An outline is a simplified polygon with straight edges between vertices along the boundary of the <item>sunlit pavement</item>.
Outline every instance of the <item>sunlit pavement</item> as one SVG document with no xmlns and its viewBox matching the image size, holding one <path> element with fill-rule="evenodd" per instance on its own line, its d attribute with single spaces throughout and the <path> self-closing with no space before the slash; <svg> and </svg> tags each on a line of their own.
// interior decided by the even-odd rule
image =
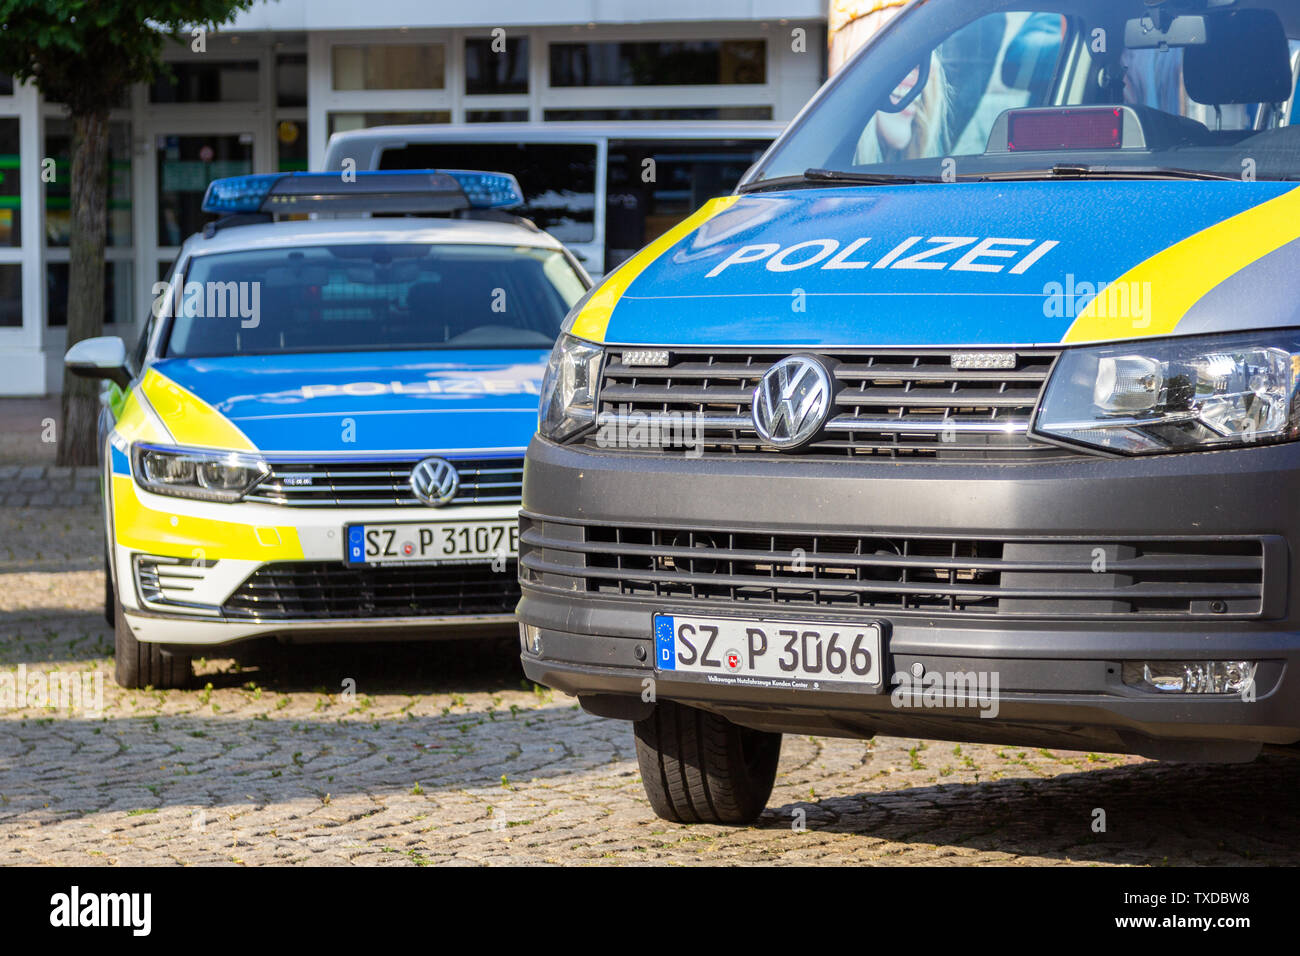
<svg viewBox="0 0 1300 956">
<path fill-rule="evenodd" d="M 588 717 L 570 700 L 525 682 L 511 642 L 277 649 L 253 661 L 203 660 L 194 691 L 122 691 L 112 683 L 112 636 L 102 617 L 101 539 L 92 476 L 18 469 L 0 476 L 0 671 L 102 673 L 103 713 L 28 708 L 0 711 L 0 863 L 237 864 L 621 863 L 1142 864 L 1300 864 L 1299 760 L 1274 759 L 1247 766 L 1199 767 L 1154 764 L 1136 758 L 893 738 L 863 742 L 787 736 L 776 790 L 761 821 L 753 828 L 681 827 L 655 819 L 642 795 L 629 724 Z"/>
</svg>

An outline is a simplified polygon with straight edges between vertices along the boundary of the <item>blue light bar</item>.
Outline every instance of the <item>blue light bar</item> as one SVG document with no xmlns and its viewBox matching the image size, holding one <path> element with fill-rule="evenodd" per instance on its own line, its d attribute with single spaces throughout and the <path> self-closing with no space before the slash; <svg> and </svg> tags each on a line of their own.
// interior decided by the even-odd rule
<svg viewBox="0 0 1300 956">
<path fill-rule="evenodd" d="M 521 205 L 523 201 L 520 186 L 512 174 L 459 170 L 444 171 L 456 180 L 472 208 L 508 208 Z"/>
<path fill-rule="evenodd" d="M 524 197 L 513 174 L 464 170 L 398 170 L 357 172 L 346 176 L 341 172 L 260 174 L 218 179 L 209 184 L 202 206 L 204 212 L 223 215 L 246 213 L 369 212 L 445 213 L 467 208 L 506 208 L 521 205 Z"/>
<path fill-rule="evenodd" d="M 274 185 L 282 178 L 284 174 L 262 174 L 231 177 L 214 180 L 208 186 L 202 205 L 202 210 L 209 213 L 220 214 L 253 213 L 260 211 L 262 206 Z"/>
</svg>

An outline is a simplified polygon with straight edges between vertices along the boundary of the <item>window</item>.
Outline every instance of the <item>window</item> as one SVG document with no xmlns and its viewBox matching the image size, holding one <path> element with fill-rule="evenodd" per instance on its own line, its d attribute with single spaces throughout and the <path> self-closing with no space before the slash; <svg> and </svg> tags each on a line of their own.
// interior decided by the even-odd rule
<svg viewBox="0 0 1300 956">
<path fill-rule="evenodd" d="M 64 247 L 68 246 L 71 229 L 70 187 L 71 173 L 71 123 L 65 119 L 49 118 L 45 125 L 45 156 L 54 159 L 54 181 L 43 183 L 45 198 L 45 233 L 47 247 Z M 131 154 L 130 129 L 127 123 L 109 123 L 109 139 L 107 217 L 107 245 L 123 247 L 132 246 L 131 185 Z"/>
<path fill-rule="evenodd" d="M 306 121 L 285 119 L 278 122 L 276 128 L 277 150 L 277 170 L 281 172 L 291 172 L 306 171 L 308 167 L 307 136 L 306 131 L 307 125 Z"/>
<path fill-rule="evenodd" d="M 443 89 L 445 85 L 445 50 L 442 44 L 361 44 L 355 45 L 337 45 L 332 48 L 332 84 L 335 91 L 371 90 L 414 90 Z"/>
<path fill-rule="evenodd" d="M 114 260 L 105 263 L 104 294 L 104 323 L 131 322 L 134 308 L 132 296 L 133 283 L 132 278 L 133 265 L 131 260 Z M 66 262 L 53 262 L 46 265 L 47 320 L 49 327 L 66 327 L 70 265 Z"/>
<path fill-rule="evenodd" d="M 157 145 L 158 205 L 158 241 L 161 246 L 178 246 L 191 234 L 198 231 L 214 217 L 201 211 L 202 200 L 208 185 L 214 179 L 252 173 L 252 136 L 247 134 L 161 136 Z"/>
<path fill-rule="evenodd" d="M 680 222 L 711 198 L 731 192 L 747 169 L 757 161 L 771 141 L 673 141 L 643 142 L 610 140 L 607 157 L 606 240 L 605 270 L 609 271 Z M 646 170 L 655 171 L 651 181 L 647 182 Z"/>
<path fill-rule="evenodd" d="M 1294 127 L 1286 125 L 1285 103 L 1294 96 L 1293 45 L 1298 38 L 1292 5 L 1275 1 L 1227 7 L 1198 5 L 1196 15 L 1175 16 L 1167 32 L 1152 29 L 1128 0 L 1067 0 L 1042 11 L 1009 11 L 999 0 L 968 0 L 954 16 L 954 5 L 919 4 L 842 71 L 827 92 L 792 128 L 754 181 L 800 175 L 809 168 L 933 178 L 944 173 L 941 158 L 955 158 L 958 179 L 1010 174 L 1034 176 L 1057 165 L 1105 165 L 1113 173 L 1166 168 L 1239 179 L 1248 167 L 1258 179 L 1293 180 L 1300 174 Z M 1048 105 L 1066 108 L 1046 115 L 1033 109 Z"/>
<path fill-rule="evenodd" d="M 9 96 L 13 94 L 14 90 L 14 82 L 13 77 L 7 74 L 0 74 L 0 96 Z"/>
<path fill-rule="evenodd" d="M 170 76 L 165 72 L 154 81 L 150 95 L 151 103 L 212 103 L 257 102 L 259 98 L 257 62 L 248 60 L 226 61 L 176 61 L 168 64 Z"/>
<path fill-rule="evenodd" d="M 758 40 L 629 42 L 551 43 L 550 48 L 550 86 L 557 87 L 695 85 L 761 84 L 766 82 L 766 42 Z"/>
<path fill-rule="evenodd" d="M 490 110 L 466 110 L 465 121 L 469 123 L 517 122 L 527 122 L 530 118 L 528 109 Z"/>
<path fill-rule="evenodd" d="M 20 327 L 22 323 L 22 292 L 21 265 L 14 263 L 9 264 L 0 264 L 0 327 Z"/>
<path fill-rule="evenodd" d="M 307 54 L 281 54 L 276 56 L 275 65 L 276 103 L 277 107 L 305 107 L 307 103 Z"/>
<path fill-rule="evenodd" d="M 494 49 L 494 43 L 498 48 L 503 44 L 492 39 L 484 38 L 467 38 L 465 42 L 465 69 L 466 93 L 471 95 L 494 94 L 520 94 L 528 92 L 528 38 L 508 38 L 504 39 L 504 49 Z"/>
<path fill-rule="evenodd" d="M 16 118 L 0 118 L 0 247 L 15 247 L 21 245 L 20 121 Z"/>
<path fill-rule="evenodd" d="M 419 112 L 378 111 L 364 112 L 341 112 L 331 113 L 329 117 L 329 135 L 337 132 L 383 125 L 421 124 L 445 124 L 451 122 L 450 110 L 434 110 Z"/>
<path fill-rule="evenodd" d="M 149 342 L 154 333 L 157 320 L 152 310 L 131 353 L 131 370 L 138 375 L 143 367 L 148 351 Z"/>
<path fill-rule="evenodd" d="M 515 174 L 525 198 L 525 205 L 517 211 L 564 242 L 590 242 L 594 237 L 596 150 L 595 144 L 575 144 L 486 142 L 482 143 L 421 143 L 383 151 L 379 164 L 380 169 L 417 169 L 434 168 L 498 170 Z"/>
<path fill-rule="evenodd" d="M 585 293 L 584 283 L 561 251 L 510 246 L 409 243 L 362 243 L 265 249 L 197 256 L 188 263 L 185 280 L 207 290 L 226 289 L 225 293 L 183 297 L 164 354 L 175 357 L 394 349 L 495 348 L 549 349 L 569 308 Z M 244 327 L 244 317 L 259 317 L 255 326 Z"/>
<path fill-rule="evenodd" d="M 544 120 L 558 122 L 581 121 L 642 121 L 665 120 L 771 120 L 773 109 L 769 106 L 735 106 L 729 107 L 627 108 L 555 109 L 544 109 Z"/>
</svg>

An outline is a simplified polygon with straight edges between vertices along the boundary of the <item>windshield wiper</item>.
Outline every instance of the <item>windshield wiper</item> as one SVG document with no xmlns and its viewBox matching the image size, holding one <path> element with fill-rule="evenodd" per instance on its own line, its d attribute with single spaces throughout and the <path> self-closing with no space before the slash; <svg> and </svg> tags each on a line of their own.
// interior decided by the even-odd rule
<svg viewBox="0 0 1300 956">
<path fill-rule="evenodd" d="M 998 182 L 1107 179 L 1158 180 L 1241 181 L 1240 177 L 1208 171 L 1155 165 L 1149 166 L 1118 166 L 1057 163 L 1049 167 L 1001 172 L 973 173 L 956 176 L 955 182 Z M 940 183 L 945 182 L 941 177 L 901 174 L 843 171 L 811 167 L 801 175 L 761 180 L 743 187 L 738 191 L 747 192 L 817 185 L 902 185 Z"/>
<path fill-rule="evenodd" d="M 757 181 L 740 188 L 739 192 L 748 192 L 804 186 L 829 185 L 908 185 L 926 183 L 939 183 L 943 181 L 938 177 L 883 173 L 850 172 L 818 168 L 810 168 L 801 175 L 781 177 Z"/>
<path fill-rule="evenodd" d="M 809 168 L 803 175 L 803 179 L 810 182 L 821 182 L 872 185 L 935 183 L 943 182 L 940 177 L 884 173 L 851 172 L 817 168 Z"/>
<path fill-rule="evenodd" d="M 1161 166 L 1122 166 L 1067 164 L 1056 164 L 1048 168 L 979 174 L 958 178 L 989 182 L 1062 179 L 1101 179 L 1105 178 L 1234 181 L 1241 181 L 1240 177 L 1200 170 Z"/>
</svg>

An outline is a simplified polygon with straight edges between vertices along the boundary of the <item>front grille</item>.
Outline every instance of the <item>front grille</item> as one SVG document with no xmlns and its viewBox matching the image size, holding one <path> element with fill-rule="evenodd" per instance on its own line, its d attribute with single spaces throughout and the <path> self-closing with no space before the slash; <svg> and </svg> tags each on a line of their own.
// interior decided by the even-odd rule
<svg viewBox="0 0 1300 956">
<path fill-rule="evenodd" d="M 1151 616 L 1222 618 L 1259 616 L 1263 610 L 1266 552 L 1271 566 L 1281 566 L 1283 545 L 1273 539 L 1219 539 L 1101 540 L 952 538 L 739 532 L 706 529 L 622 528 L 539 520 L 526 515 L 521 520 L 521 572 L 524 583 L 561 592 L 678 602 L 711 601 L 739 605 L 942 615 L 1012 615 L 1047 618 Z"/>
<path fill-rule="evenodd" d="M 838 390 L 835 407 L 822 438 L 794 454 L 805 457 L 949 458 L 1002 461 L 1067 454 L 1058 448 L 1027 437 L 1032 416 L 1057 351 L 1016 352 L 1014 367 L 1005 369 L 954 368 L 952 351 L 819 352 L 833 367 Z M 612 348 L 605 363 L 599 397 L 602 420 L 682 413 L 703 424 L 705 455 L 790 455 L 762 445 L 751 421 L 752 395 L 763 374 L 789 352 L 725 353 L 673 350 L 665 367 L 627 366 L 622 349 Z M 590 447 L 609 446 L 598 430 L 585 439 Z"/>
<path fill-rule="evenodd" d="M 273 472 L 254 488 L 244 500 L 295 507 L 362 507 L 427 506 L 416 498 L 409 483 L 412 467 L 426 456 L 416 456 L 406 460 L 310 462 L 284 460 L 268 462 Z M 499 458 L 447 458 L 458 468 L 460 486 L 452 504 L 518 504 L 521 499 L 523 463 L 521 456 Z"/>
<path fill-rule="evenodd" d="M 485 565 L 353 568 L 341 562 L 285 562 L 269 564 L 257 570 L 227 600 L 222 610 L 227 617 L 263 620 L 292 619 L 329 619 L 512 614 L 519 597 L 516 562 L 511 559 L 501 571 Z"/>
</svg>

